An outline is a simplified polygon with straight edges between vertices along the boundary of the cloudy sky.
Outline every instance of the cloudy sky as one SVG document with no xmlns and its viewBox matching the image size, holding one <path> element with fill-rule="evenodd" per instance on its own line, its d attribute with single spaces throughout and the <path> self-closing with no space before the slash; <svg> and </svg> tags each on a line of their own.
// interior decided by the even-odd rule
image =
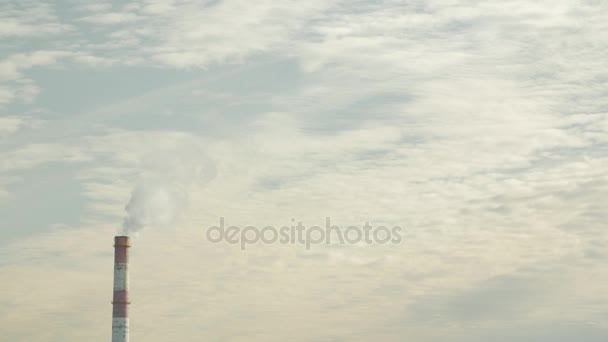
<svg viewBox="0 0 608 342">
<path fill-rule="evenodd" d="M 111 331 L 113 237 L 120 229 L 132 190 L 151 180 L 179 178 L 184 200 L 170 207 L 171 219 L 154 220 L 133 239 L 131 264 L 131 336 L 133 341 L 535 341 L 608 341 L 608 209 L 608 3 L 598 0 L 439 0 L 218 0 L 62 1 L 2 0 L 0 4 L 0 329 L 5 341 L 108 341 Z M 209 243 L 204 231 L 222 218 L 234 225 L 284 225 L 294 218 L 309 225 L 323 223 L 328 216 L 335 225 L 398 225 L 405 228 L 401 245 L 315 246 L 309 251 L 295 245 L 255 245 L 242 252 L 236 245 Z"/>
</svg>

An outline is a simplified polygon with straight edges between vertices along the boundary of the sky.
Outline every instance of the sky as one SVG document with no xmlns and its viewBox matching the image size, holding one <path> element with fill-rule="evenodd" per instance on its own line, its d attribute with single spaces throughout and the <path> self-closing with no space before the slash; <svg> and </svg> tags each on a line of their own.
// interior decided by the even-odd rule
<svg viewBox="0 0 608 342">
<path fill-rule="evenodd" d="M 490 341 L 608 341 L 608 210 L 608 2 L 596 0 L 441 0 L 221 0 L 59 1 L 1 0 L 0 7 L 0 330 L 4 341 L 108 341 L 111 334 L 113 236 L 120 233 L 132 195 L 169 187 L 180 195 L 154 202 L 154 217 L 131 238 L 131 340 L 136 341 L 382 341 L 459 342 Z M 220 217 L 233 226 L 289 225 L 293 220 L 320 226 L 328 216 L 338 226 L 371 224 L 403 227 L 401 244 L 318 245 L 308 250 L 297 245 L 257 244 L 242 250 L 228 243 L 211 243 L 206 237 L 206 228 L 218 224 Z"/>
</svg>

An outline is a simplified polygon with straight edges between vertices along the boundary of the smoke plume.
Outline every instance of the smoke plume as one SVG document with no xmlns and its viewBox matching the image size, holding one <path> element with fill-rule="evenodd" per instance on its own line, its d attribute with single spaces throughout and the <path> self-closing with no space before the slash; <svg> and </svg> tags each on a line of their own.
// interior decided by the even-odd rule
<svg viewBox="0 0 608 342">
<path fill-rule="evenodd" d="M 171 224 L 179 214 L 187 205 L 190 193 L 194 185 L 205 183 L 215 177 L 215 169 L 213 165 L 201 150 L 193 147 L 187 147 L 161 151 L 156 151 L 143 160 L 138 181 L 125 208 L 126 213 L 123 222 L 121 235 L 130 235 L 148 226 L 165 226 Z"/>
</svg>

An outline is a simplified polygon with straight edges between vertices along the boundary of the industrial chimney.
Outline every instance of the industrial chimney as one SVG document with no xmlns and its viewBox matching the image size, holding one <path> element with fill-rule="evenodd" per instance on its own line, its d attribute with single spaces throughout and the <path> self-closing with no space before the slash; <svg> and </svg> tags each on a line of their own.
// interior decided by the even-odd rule
<svg viewBox="0 0 608 342">
<path fill-rule="evenodd" d="M 129 342 L 129 323 L 128 312 L 129 298 L 128 294 L 129 282 L 128 270 L 130 239 L 128 236 L 115 236 L 114 241 L 115 254 L 114 255 L 114 276 L 113 297 L 112 336 L 112 342 Z"/>
</svg>

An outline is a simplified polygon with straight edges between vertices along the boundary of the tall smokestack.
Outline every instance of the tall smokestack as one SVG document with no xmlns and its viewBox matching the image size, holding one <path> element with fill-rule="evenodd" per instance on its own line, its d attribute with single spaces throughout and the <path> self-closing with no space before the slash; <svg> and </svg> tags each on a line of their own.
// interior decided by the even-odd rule
<svg viewBox="0 0 608 342">
<path fill-rule="evenodd" d="M 114 255 L 114 275 L 113 298 L 112 337 L 112 342 L 129 342 L 129 322 L 128 313 L 129 297 L 128 295 L 129 281 L 128 269 L 130 240 L 129 236 L 115 236 L 114 241 L 115 254 Z"/>
</svg>

